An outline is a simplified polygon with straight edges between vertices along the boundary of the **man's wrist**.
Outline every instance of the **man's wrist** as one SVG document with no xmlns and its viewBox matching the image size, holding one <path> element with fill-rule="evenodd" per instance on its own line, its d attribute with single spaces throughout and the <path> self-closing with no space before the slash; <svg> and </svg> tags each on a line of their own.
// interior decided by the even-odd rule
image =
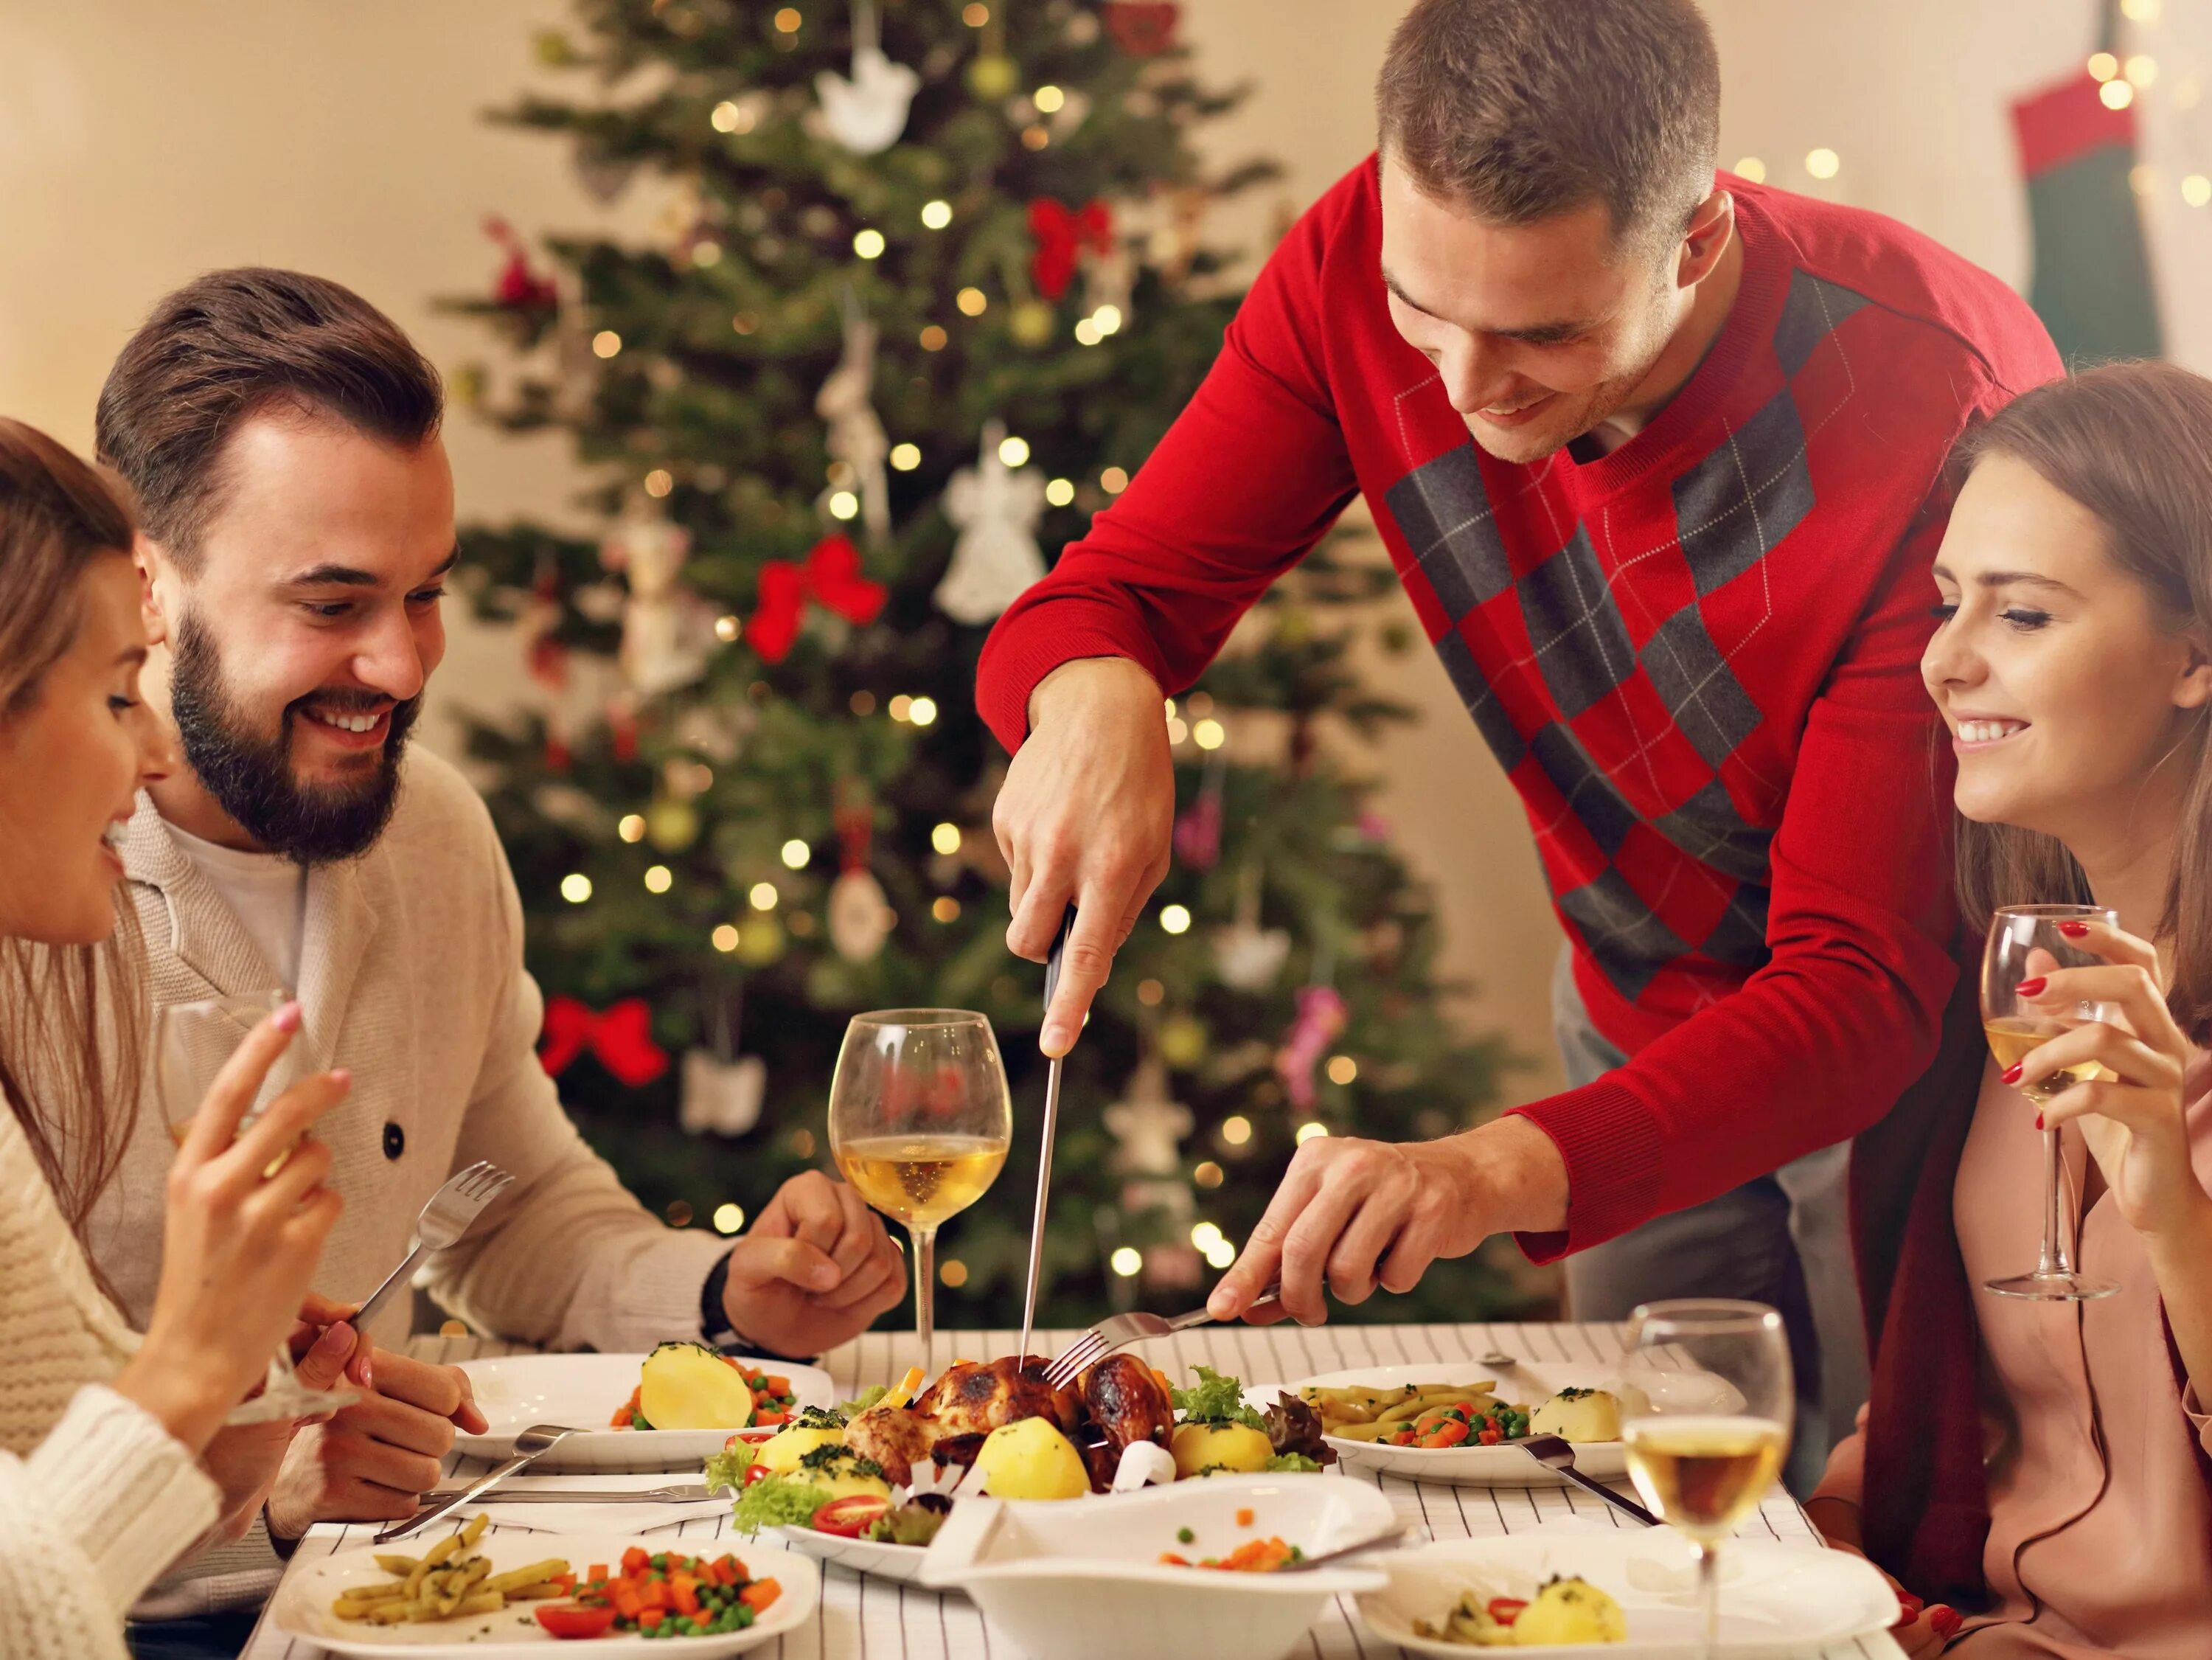
<svg viewBox="0 0 2212 1660">
<path fill-rule="evenodd" d="M 812 1361 L 814 1354 L 790 1354 L 745 1334 L 730 1306 L 727 1279 L 732 1253 L 726 1252 L 713 1264 L 703 1284 L 702 1294 L 702 1324 L 703 1339 L 710 1347 L 740 1348 L 757 1355 L 800 1363 Z"/>
<path fill-rule="evenodd" d="M 1567 1226 L 1569 1194 L 1566 1165 L 1556 1145 L 1540 1126 L 1521 1115 L 1509 1115 L 1448 1139 L 1464 1170 L 1471 1213 L 1480 1217 L 1486 1232 L 1542 1233 L 1564 1231 Z"/>
<path fill-rule="evenodd" d="M 1053 668 L 1033 686 L 1025 708 L 1029 728 L 1034 733 L 1051 714 L 1054 708 L 1106 688 L 1124 687 L 1132 696 L 1164 697 L 1151 674 L 1133 659 L 1121 656 L 1074 658 Z"/>
</svg>

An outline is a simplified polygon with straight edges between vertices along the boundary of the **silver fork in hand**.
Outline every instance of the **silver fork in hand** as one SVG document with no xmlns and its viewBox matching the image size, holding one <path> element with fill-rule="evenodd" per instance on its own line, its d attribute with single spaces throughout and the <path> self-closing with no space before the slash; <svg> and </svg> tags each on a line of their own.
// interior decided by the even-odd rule
<svg viewBox="0 0 2212 1660">
<path fill-rule="evenodd" d="M 1212 1317 L 1204 1307 L 1171 1318 L 1142 1311 L 1119 1314 L 1105 1320 L 1083 1333 L 1071 1347 L 1052 1361 L 1045 1374 L 1048 1386 L 1056 1389 L 1066 1387 L 1084 1371 L 1112 1353 L 1131 1343 L 1173 1334 L 1212 1322 Z M 1271 1285 L 1255 1299 L 1248 1313 L 1279 1298 L 1279 1285 Z"/>
<path fill-rule="evenodd" d="M 418 1216 L 416 1245 L 353 1316 L 350 1323 L 361 1330 L 395 1291 L 404 1284 L 425 1252 L 448 1248 L 462 1238 L 486 1207 L 512 1182 L 512 1176 L 487 1162 L 480 1161 L 453 1175 L 429 1200 Z"/>
</svg>

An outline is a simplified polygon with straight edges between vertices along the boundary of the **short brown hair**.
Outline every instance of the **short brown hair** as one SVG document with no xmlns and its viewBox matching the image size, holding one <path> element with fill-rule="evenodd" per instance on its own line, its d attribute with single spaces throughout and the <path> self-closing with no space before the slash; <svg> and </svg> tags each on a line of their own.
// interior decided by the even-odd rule
<svg viewBox="0 0 2212 1660">
<path fill-rule="evenodd" d="M 1720 88 L 1718 58 L 1709 27 L 1692 0 L 1419 0 L 1395 29 L 1376 84 L 1379 145 L 1424 193 L 1499 224 L 1525 225 L 1598 201 L 1608 210 L 1616 241 L 1642 244 L 1675 238 L 1711 188 L 1717 156 Z"/>
<path fill-rule="evenodd" d="M 92 1204 L 114 1176 L 127 1144 L 143 1045 L 143 1006 L 133 910 L 118 906 L 122 939 L 90 946 L 57 946 L 0 936 L 0 1087 L 69 1223 L 81 1235 Z M 46 435 L 20 422 L 0 417 L 0 727 L 36 708 L 45 676 L 73 646 L 84 616 L 84 578 L 100 559 L 128 557 L 134 525 L 125 491 Z M 36 789 L 37 781 L 0 777 L 0 800 Z"/>
<path fill-rule="evenodd" d="M 443 413 L 438 373 L 395 324 L 352 291 L 323 278 L 269 268 L 238 268 L 206 274 L 164 298 L 122 350 L 100 392 L 95 420 L 98 458 L 122 475 L 137 492 L 145 530 L 190 570 L 202 535 L 221 503 L 227 441 L 246 420 L 276 407 L 334 418 L 368 435 L 410 449 L 435 435 Z"/>
<path fill-rule="evenodd" d="M 2145 362 L 2107 365 L 2026 392 L 1961 439 L 1952 458 L 1961 476 L 1991 454 L 2017 459 L 2093 514 L 2104 530 L 2106 551 L 2122 571 L 2143 586 L 2163 626 L 2212 638 L 2212 380 L 2171 364 Z M 2212 1035 L 2212 706 L 2207 707 L 2172 759 L 2190 769 L 2160 934 L 2171 944 L 2174 972 L 2167 1001 L 2178 1024 L 2199 1044 Z M 1970 927 L 1983 930 L 1997 905 L 2091 902 L 2086 874 L 2058 839 L 2022 827 L 1960 819 L 1957 827 L 1957 876 L 1962 915 Z"/>
</svg>

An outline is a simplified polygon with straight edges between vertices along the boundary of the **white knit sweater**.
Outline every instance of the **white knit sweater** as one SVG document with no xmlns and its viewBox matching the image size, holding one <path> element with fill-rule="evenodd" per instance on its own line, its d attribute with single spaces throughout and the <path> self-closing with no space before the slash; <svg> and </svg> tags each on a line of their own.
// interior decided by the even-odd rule
<svg viewBox="0 0 2212 1660">
<path fill-rule="evenodd" d="M 107 1387 L 138 1341 L 97 1286 L 13 1110 L 0 1098 L 0 1654 L 10 1660 L 123 1660 L 123 1616 L 148 1584 L 206 1534 L 217 1518 L 217 1487 L 154 1417 Z"/>
</svg>

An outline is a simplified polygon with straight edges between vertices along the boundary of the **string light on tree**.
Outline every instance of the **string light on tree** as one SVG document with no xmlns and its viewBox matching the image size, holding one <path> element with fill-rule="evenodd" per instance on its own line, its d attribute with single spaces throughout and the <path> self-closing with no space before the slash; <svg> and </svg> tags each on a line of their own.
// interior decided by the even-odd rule
<svg viewBox="0 0 2212 1660">
<path fill-rule="evenodd" d="M 1225 729 L 1218 721 L 1209 718 L 1197 721 L 1191 728 L 1191 737 L 1200 750 L 1212 751 L 1219 748 L 1225 740 Z"/>
<path fill-rule="evenodd" d="M 1101 306 L 1092 313 L 1091 320 L 1095 328 L 1102 337 L 1115 334 L 1122 326 L 1123 316 L 1119 307 L 1109 304 Z"/>
<path fill-rule="evenodd" d="M 2181 194 L 2185 203 L 2193 207 L 2203 207 L 2212 203 L 2212 179 L 2203 173 L 2193 173 L 2185 177 L 2181 182 Z"/>
<path fill-rule="evenodd" d="M 2099 88 L 2099 95 L 2101 102 L 2108 108 L 2117 111 L 2129 107 L 2134 100 L 2135 88 L 2124 79 L 2113 78 L 2106 81 Z"/>
<path fill-rule="evenodd" d="M 2130 21 L 2142 22 L 2155 21 L 2160 15 L 2160 0 L 2121 0 L 2120 9 L 2123 15 Z"/>
<path fill-rule="evenodd" d="M 1103 471 L 1100 476 L 1101 488 L 1109 495 L 1118 495 L 1127 487 L 1129 477 L 1127 471 L 1119 466 L 1109 466 Z"/>
<path fill-rule="evenodd" d="M 1331 1082 L 1340 1085 L 1350 1085 L 1358 1077 L 1357 1061 L 1350 1055 L 1338 1055 L 1331 1058 L 1327 1063 L 1326 1073 Z"/>
<path fill-rule="evenodd" d="M 1032 97 L 1032 102 L 1039 112 L 1048 114 L 1059 112 L 1066 103 L 1066 94 L 1062 88 L 1055 85 L 1047 84 L 1038 88 Z"/>
<path fill-rule="evenodd" d="M 948 1287 L 957 1289 L 965 1285 L 969 1276 L 964 1262 L 956 1258 L 947 1258 L 939 1265 L 939 1276 L 941 1283 Z"/>
<path fill-rule="evenodd" d="M 803 19 L 800 13 L 795 7 L 783 7 L 774 15 L 774 25 L 778 31 L 786 34 L 795 34 L 801 27 Z"/>
<path fill-rule="evenodd" d="M 810 845 L 804 840 L 793 837 L 784 843 L 780 851 L 781 860 L 787 868 L 795 871 L 805 868 L 811 860 L 811 851 Z"/>
<path fill-rule="evenodd" d="M 999 459 L 1009 468 L 1017 468 L 1025 465 L 1030 457 L 1030 449 L 1027 441 L 1017 435 L 1009 435 L 1002 440 L 998 447 Z"/>
<path fill-rule="evenodd" d="M 1079 344 L 1086 346 L 1095 346 L 1100 344 L 1103 337 L 1095 319 L 1087 316 L 1079 319 L 1073 326 L 1073 334 Z"/>
<path fill-rule="evenodd" d="M 933 919 L 940 923 L 949 923 L 957 919 L 961 912 L 959 902 L 950 896 L 940 896 L 932 903 Z"/>
<path fill-rule="evenodd" d="M 1249 1119 L 1241 1115 L 1232 1115 L 1224 1120 L 1220 1127 L 1220 1135 L 1224 1143 L 1232 1146 L 1240 1146 L 1247 1144 L 1252 1140 L 1253 1128 Z"/>
<path fill-rule="evenodd" d="M 2122 67 L 2122 73 L 2128 82 L 2139 89 L 2149 87 L 2155 80 L 2158 68 L 2155 59 L 2148 54 L 2136 53 L 2126 58 Z"/>
<path fill-rule="evenodd" d="M 594 355 L 602 359 L 611 359 L 620 352 L 623 344 L 620 335 L 615 331 L 610 329 L 599 331 L 592 338 L 592 345 Z"/>
<path fill-rule="evenodd" d="M 893 470 L 902 471 L 912 471 L 919 467 L 922 455 L 918 446 L 911 442 L 901 442 L 892 447 L 889 454 L 889 462 Z"/>
<path fill-rule="evenodd" d="M 744 1226 L 744 1214 L 743 1208 L 733 1203 L 724 1203 L 717 1207 L 714 1213 L 713 1219 L 715 1231 L 724 1235 L 735 1235 Z"/>
<path fill-rule="evenodd" d="M 854 252 L 863 259 L 872 260 L 881 256 L 887 246 L 882 232 L 868 227 L 855 234 L 853 242 Z"/>
<path fill-rule="evenodd" d="M 1072 481 L 1063 477 L 1048 480 L 1045 491 L 1045 498 L 1048 503 L 1054 507 L 1066 507 L 1073 503 L 1075 495 L 1075 488 Z"/>
<path fill-rule="evenodd" d="M 1749 155 L 1738 160 L 1733 169 L 1739 176 L 1752 183 L 1763 183 L 1767 176 L 1765 162 L 1758 156 Z"/>
<path fill-rule="evenodd" d="M 735 615 L 723 615 L 716 618 L 714 627 L 717 638 L 724 643 L 733 643 L 739 638 L 742 632 L 742 620 Z"/>
<path fill-rule="evenodd" d="M 772 882 L 762 881 L 752 885 L 749 891 L 749 903 L 754 909 L 764 912 L 772 911 L 779 901 L 779 891 Z"/>
<path fill-rule="evenodd" d="M 1815 179 L 1823 181 L 1834 178 L 1839 170 L 1839 158 L 1833 149 L 1820 146 L 1808 152 L 1805 159 L 1806 172 Z"/>
<path fill-rule="evenodd" d="M 714 106 L 710 116 L 710 124 L 716 131 L 726 134 L 744 134 L 750 131 L 755 125 L 755 119 L 750 111 L 733 101 L 723 100 Z"/>
<path fill-rule="evenodd" d="M 850 520 L 856 517 L 860 510 L 860 502 L 857 495 L 848 490 L 838 490 L 830 495 L 828 504 L 830 512 L 833 517 L 842 521 Z"/>
<path fill-rule="evenodd" d="M 957 854 L 960 849 L 963 841 L 962 831 L 957 824 L 945 820 L 933 826 L 931 836 L 932 846 L 938 854 L 948 856 Z"/>
<path fill-rule="evenodd" d="M 1212 1189 L 1219 1188 L 1225 1178 L 1225 1173 L 1220 1164 L 1212 1160 L 1206 1160 L 1200 1163 L 1193 1171 L 1193 1180 L 1200 1189 Z"/>
<path fill-rule="evenodd" d="M 589 900 L 593 891 L 591 879 L 580 873 L 571 873 L 562 879 L 560 888 L 562 897 L 573 904 L 580 904 Z"/>
<path fill-rule="evenodd" d="M 734 926 L 726 923 L 715 927 L 710 936 L 710 943 L 716 951 L 726 954 L 736 952 L 740 942 L 739 932 Z"/>
<path fill-rule="evenodd" d="M 933 230 L 943 230 L 951 224 L 954 213 L 950 204 L 943 199 L 934 199 L 925 204 L 920 210 L 920 219 L 925 228 Z"/>
<path fill-rule="evenodd" d="M 646 495 L 655 499 L 664 498 L 672 494 L 674 482 L 672 472 L 664 467 L 650 470 L 645 476 L 642 483 Z"/>
<path fill-rule="evenodd" d="M 933 352 L 942 350 L 948 343 L 949 336 L 942 326 L 933 324 L 925 326 L 920 332 L 918 342 L 925 351 Z"/>
<path fill-rule="evenodd" d="M 2092 78 L 2101 82 L 2112 81 L 2119 72 L 2119 59 L 2111 52 L 2100 51 L 2091 54 L 2086 62 L 2087 71 Z"/>
<path fill-rule="evenodd" d="M 1139 1273 L 1143 1265 L 1142 1255 L 1135 1249 L 1127 1245 L 1115 1248 L 1109 1258 L 1109 1265 L 1114 1274 L 1125 1278 L 1133 1278 Z"/>
<path fill-rule="evenodd" d="M 1310 1121 L 1300 1125 L 1295 1134 L 1295 1139 L 1297 1144 L 1302 1145 L 1312 1140 L 1325 1137 L 1329 1134 L 1327 1128 L 1320 1122 Z"/>
<path fill-rule="evenodd" d="M 988 298 L 979 288 L 969 286 L 960 289 L 956 296 L 956 305 L 962 313 L 969 317 L 980 316 L 988 307 Z"/>
<path fill-rule="evenodd" d="M 617 823 L 617 835 L 626 843 L 635 843 L 643 840 L 647 831 L 646 818 L 641 814 L 631 813 L 623 816 Z"/>
<path fill-rule="evenodd" d="M 647 891 L 656 895 L 668 892 L 672 885 L 672 873 L 667 866 L 657 864 L 647 868 L 643 876 L 643 883 Z"/>
<path fill-rule="evenodd" d="M 937 720 L 939 710 L 935 699 L 927 696 L 918 696 L 910 700 L 908 718 L 916 727 L 928 727 Z"/>
<path fill-rule="evenodd" d="M 1190 910 L 1187 905 L 1170 905 L 1162 909 L 1160 915 L 1160 927 L 1170 933 L 1188 933 L 1190 930 Z"/>
</svg>

